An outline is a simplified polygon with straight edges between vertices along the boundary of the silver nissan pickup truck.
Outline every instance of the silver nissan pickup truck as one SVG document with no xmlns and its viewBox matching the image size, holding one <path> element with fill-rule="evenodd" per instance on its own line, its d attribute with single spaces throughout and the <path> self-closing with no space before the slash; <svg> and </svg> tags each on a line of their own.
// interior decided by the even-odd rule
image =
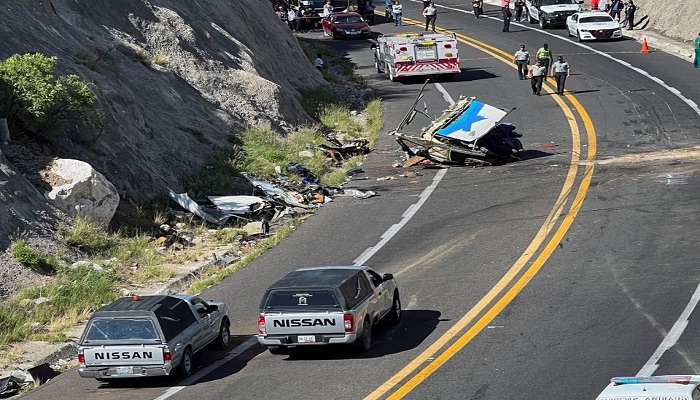
<svg viewBox="0 0 700 400">
<path fill-rule="evenodd" d="M 365 266 L 330 266 L 298 269 L 288 274 L 267 289 L 260 303 L 260 314 L 258 320 L 258 342 L 267 347 L 272 354 L 284 354 L 289 347 L 335 344 L 353 344 L 363 351 L 368 351 L 372 344 L 372 327 L 384 319 L 396 324 L 401 320 L 401 305 L 398 288 L 392 274 L 380 274 Z"/>
<path fill-rule="evenodd" d="M 80 376 L 100 380 L 168 375 L 177 374 L 184 377 L 193 374 L 192 355 L 213 343 L 220 349 L 227 349 L 230 342 L 230 324 L 227 307 L 223 302 L 207 302 L 197 296 L 183 295 L 143 296 L 123 297 L 93 312 L 79 341 L 78 359 Z"/>
</svg>

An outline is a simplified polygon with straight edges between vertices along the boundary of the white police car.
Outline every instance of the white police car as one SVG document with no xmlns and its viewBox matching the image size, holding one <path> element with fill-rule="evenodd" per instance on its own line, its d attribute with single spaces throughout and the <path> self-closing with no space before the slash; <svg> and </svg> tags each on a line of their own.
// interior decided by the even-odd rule
<svg viewBox="0 0 700 400">
<path fill-rule="evenodd" d="M 611 382 L 602 393 L 598 396 L 596 400 L 649 400 L 655 399 L 672 400 L 700 400 L 700 376 L 696 375 L 665 375 L 663 376 L 637 377 L 616 377 L 611 379 Z"/>
<path fill-rule="evenodd" d="M 589 40 L 612 39 L 622 39 L 622 33 L 620 23 L 611 17 L 608 13 L 601 11 L 580 11 L 568 17 L 566 23 L 568 35 L 577 37 L 578 41 Z"/>
</svg>

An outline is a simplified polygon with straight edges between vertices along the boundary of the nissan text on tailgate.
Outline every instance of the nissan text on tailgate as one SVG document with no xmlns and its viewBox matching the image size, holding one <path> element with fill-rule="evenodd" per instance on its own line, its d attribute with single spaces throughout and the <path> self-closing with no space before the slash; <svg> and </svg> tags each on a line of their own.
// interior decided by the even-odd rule
<svg viewBox="0 0 700 400">
<path fill-rule="evenodd" d="M 395 280 L 391 274 L 380 274 L 365 266 L 343 266 L 341 267 L 325 267 L 303 268 L 293 271 L 268 288 L 261 300 L 257 340 L 274 354 L 283 354 L 289 347 L 334 344 L 354 344 L 364 351 L 369 351 L 372 343 L 372 327 L 384 318 L 395 323 L 401 322 L 401 304 Z"/>
<path fill-rule="evenodd" d="M 177 373 L 183 376 L 191 376 L 193 367 L 192 355 L 212 343 L 223 349 L 227 349 L 230 341 L 230 324 L 225 303 L 206 302 L 197 296 L 163 296 L 137 296 L 120 298 L 94 312 L 87 324 L 79 342 L 79 375 L 100 380 L 167 375 Z"/>
</svg>

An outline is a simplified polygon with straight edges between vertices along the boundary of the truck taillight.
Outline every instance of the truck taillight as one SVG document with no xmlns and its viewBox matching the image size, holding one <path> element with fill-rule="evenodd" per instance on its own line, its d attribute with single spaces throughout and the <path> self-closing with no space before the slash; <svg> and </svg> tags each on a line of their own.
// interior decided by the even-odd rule
<svg viewBox="0 0 700 400">
<path fill-rule="evenodd" d="M 345 332 L 353 332 L 354 330 L 354 318 L 353 314 L 349 314 L 347 313 L 345 314 L 344 315 L 344 328 Z"/>
<path fill-rule="evenodd" d="M 85 356 L 83 351 L 81 350 L 78 354 L 78 360 L 80 364 L 85 364 Z"/>
<path fill-rule="evenodd" d="M 408 50 L 407 47 L 403 46 L 398 49 L 403 52 L 404 52 Z"/>
<path fill-rule="evenodd" d="M 443 46 L 446 48 L 452 48 L 451 44 L 448 43 Z"/>
<path fill-rule="evenodd" d="M 163 349 L 163 359 L 166 361 L 170 361 L 172 360 L 172 356 L 169 350 L 167 349 Z"/>
<path fill-rule="evenodd" d="M 258 328 L 259 334 L 263 334 L 262 335 L 266 334 L 265 317 L 262 315 L 260 315 L 258 319 Z"/>
</svg>

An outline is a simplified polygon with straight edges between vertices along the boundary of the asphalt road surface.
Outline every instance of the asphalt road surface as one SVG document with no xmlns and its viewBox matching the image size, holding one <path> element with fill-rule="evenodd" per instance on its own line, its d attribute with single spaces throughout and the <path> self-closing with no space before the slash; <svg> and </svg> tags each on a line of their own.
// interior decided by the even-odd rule
<svg viewBox="0 0 700 400">
<path fill-rule="evenodd" d="M 391 165 L 403 156 L 392 136 L 384 135 L 363 167 L 369 180 L 350 182 L 347 187 L 375 191 L 380 195 L 367 199 L 339 198 L 324 207 L 277 246 L 203 295 L 227 302 L 232 309 L 233 330 L 238 346 L 229 355 L 212 352 L 196 356 L 197 374 L 183 383 L 176 380 L 129 381 L 112 386 L 81 378 L 74 369 L 23 397 L 27 399 L 380 399 L 594 399 L 613 376 L 674 373 L 700 374 L 700 317 L 694 307 L 700 280 L 698 220 L 700 117 L 692 105 L 700 102 L 700 86 L 689 63 L 664 53 L 639 54 L 639 43 L 629 40 L 581 45 L 567 39 L 564 29 L 537 30 L 535 25 L 512 24 L 510 33 L 501 33 L 501 21 L 487 18 L 475 20 L 462 3 L 443 2 L 436 24 L 459 35 L 462 73 L 452 81 L 426 86 L 425 100 L 433 116 L 447 106 L 446 99 L 467 95 L 502 108 L 517 108 L 507 117 L 523 135 L 523 160 L 502 166 L 420 169 L 418 178 L 378 181 L 378 177 L 399 173 Z M 376 328 L 373 350 L 363 355 L 341 348 L 319 348 L 276 357 L 254 343 L 258 303 L 264 288 L 287 272 L 302 266 L 354 264 L 358 260 L 397 277 L 405 310 L 401 326 Z M 346 53 L 382 96 L 386 110 L 385 131 L 397 126 L 422 85 L 422 79 L 393 83 L 375 72 L 368 41 L 330 41 L 314 33 L 306 34 Z M 546 41 L 556 54 L 564 54 L 573 69 L 566 96 L 551 95 L 551 85 L 541 97 L 532 96 L 528 81 L 519 81 L 510 60 L 522 42 L 533 52 Z M 395 27 L 378 19 L 374 33 L 417 31 L 415 26 Z M 404 3 L 405 18 L 420 20 L 420 2 Z M 411 125 L 418 131 L 429 122 L 418 116 Z M 498 9 L 486 7 L 487 16 L 499 17 Z"/>
</svg>

